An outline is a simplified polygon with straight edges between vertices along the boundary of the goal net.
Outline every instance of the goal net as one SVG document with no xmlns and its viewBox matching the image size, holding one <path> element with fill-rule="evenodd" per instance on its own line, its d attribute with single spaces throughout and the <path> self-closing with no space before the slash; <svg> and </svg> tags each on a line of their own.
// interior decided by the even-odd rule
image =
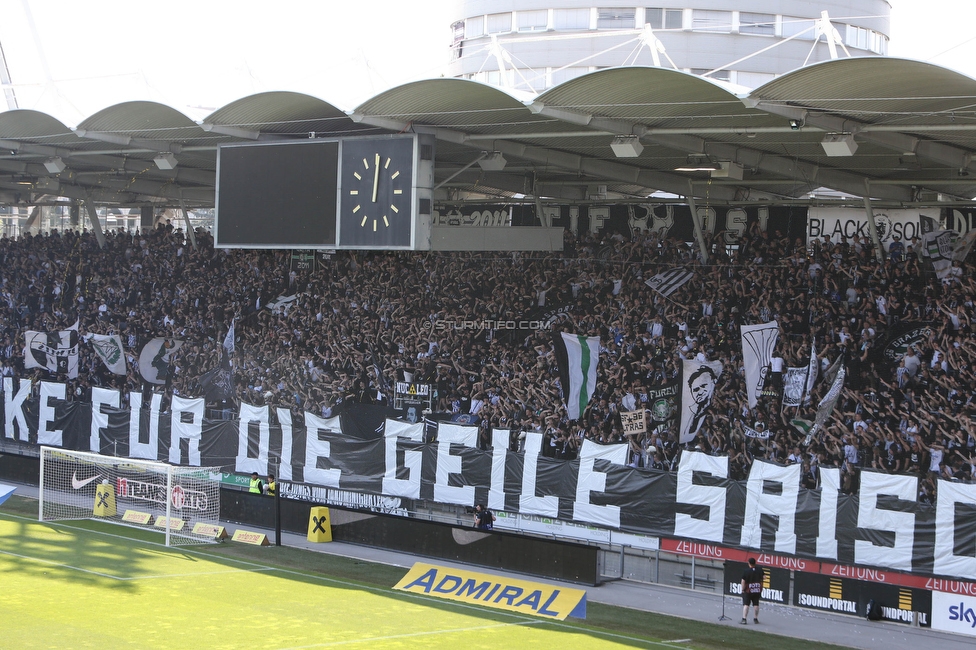
<svg viewBox="0 0 976 650">
<path fill-rule="evenodd" d="M 97 454 L 41 446 L 39 494 L 39 521 L 93 519 L 157 531 L 164 534 L 167 546 L 206 543 L 216 541 L 219 523 L 219 468 L 182 467 L 142 460 L 104 456 Z"/>
</svg>

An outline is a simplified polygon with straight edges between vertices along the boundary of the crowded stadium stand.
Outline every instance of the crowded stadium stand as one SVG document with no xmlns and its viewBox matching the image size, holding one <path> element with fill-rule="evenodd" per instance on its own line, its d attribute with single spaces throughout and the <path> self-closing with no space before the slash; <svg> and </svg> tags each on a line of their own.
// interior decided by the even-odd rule
<svg viewBox="0 0 976 650">
<path fill-rule="evenodd" d="M 383 535 L 363 523 L 355 541 L 378 537 L 422 545 L 422 512 L 450 551 L 459 545 L 484 559 L 491 543 L 578 543 L 593 561 L 586 580 L 599 581 L 594 543 L 620 547 L 620 577 L 628 551 L 659 553 L 702 557 L 712 574 L 670 571 L 681 586 L 715 588 L 733 562 L 759 550 L 793 590 L 793 604 L 857 614 L 865 598 L 836 596 L 832 575 L 874 587 L 887 577 L 914 594 L 887 617 L 906 623 L 931 610 L 931 580 L 951 580 L 945 593 L 976 593 L 976 486 L 973 247 L 976 185 L 969 119 L 976 81 L 944 68 L 905 60 L 860 58 L 807 66 L 745 94 L 680 71 L 631 67 L 596 71 L 530 97 L 461 79 L 431 79 L 388 90 L 347 113 L 315 97 L 272 92 L 240 99 L 197 123 L 165 106 L 140 101 L 107 108 L 72 129 L 32 110 L 0 113 L 0 205 L 0 340 L 4 453 L 30 459 L 40 445 L 213 469 L 214 482 L 277 473 L 276 499 L 299 525 L 312 501 L 383 515 Z M 476 502 L 497 512 L 496 531 L 467 531 Z M 223 491 L 230 512 L 246 513 L 265 495 Z"/>
<path fill-rule="evenodd" d="M 630 465 L 670 470 L 681 452 L 676 427 L 657 426 L 638 436 L 624 436 L 619 413 L 651 408 L 651 395 L 679 379 L 681 358 L 718 359 L 727 368 L 716 384 L 712 406 L 692 447 L 731 457 L 730 478 L 744 479 L 754 458 L 802 464 L 804 486 L 818 487 L 818 466 L 843 467 L 843 490 L 855 491 L 860 468 L 920 475 L 919 499 L 931 500 L 936 477 L 971 480 L 976 451 L 972 322 L 974 283 L 969 273 L 947 282 L 923 270 L 914 251 L 877 261 L 862 240 L 808 244 L 753 228 L 733 251 L 709 241 L 715 261 L 701 266 L 692 245 L 650 232 L 567 235 L 565 251 L 545 254 L 377 252 L 338 252 L 319 273 L 289 271 L 290 252 L 213 250 L 211 237 L 200 229 L 194 251 L 181 229 L 163 225 L 146 233 L 109 232 L 104 250 L 90 233 L 58 232 L 0 240 L 3 269 L 1 369 L 4 377 L 48 380 L 47 370 L 24 368 L 23 331 L 57 331 L 78 320 L 80 340 L 117 333 L 126 349 L 128 375 L 113 374 L 91 346 L 81 345 L 78 378 L 67 380 L 68 399 L 89 402 L 93 386 L 140 393 L 144 386 L 137 357 L 146 343 L 161 336 L 185 341 L 167 384 L 177 396 L 204 396 L 201 378 L 220 365 L 224 336 L 233 321 L 237 336 L 233 396 L 207 404 L 216 415 L 242 401 L 332 417 L 350 402 L 393 404 L 392 386 L 405 380 L 435 386 L 434 412 L 476 416 L 481 428 L 480 448 L 489 448 L 491 429 L 510 429 L 515 450 L 522 431 L 544 434 L 543 455 L 573 460 L 583 441 L 630 444 Z M 824 372 L 841 357 L 848 368 L 845 390 L 821 435 L 809 440 L 807 431 L 827 382 L 818 383 L 815 398 L 793 409 L 782 406 L 782 390 L 769 381 L 754 408 L 747 405 L 738 327 L 776 320 L 781 328 L 779 352 L 787 367 L 806 367 L 814 344 Z M 579 420 L 569 421 L 562 401 L 550 330 L 505 332 L 480 327 L 482 320 L 515 321 L 546 311 L 540 300 L 550 307 L 547 326 L 601 337 L 597 390 Z M 925 331 L 902 360 L 892 364 L 872 352 L 908 325 Z M 695 270 L 694 276 L 667 297 L 651 290 L 644 281 L 675 265 Z M 750 438 L 746 431 L 771 433 Z"/>
</svg>

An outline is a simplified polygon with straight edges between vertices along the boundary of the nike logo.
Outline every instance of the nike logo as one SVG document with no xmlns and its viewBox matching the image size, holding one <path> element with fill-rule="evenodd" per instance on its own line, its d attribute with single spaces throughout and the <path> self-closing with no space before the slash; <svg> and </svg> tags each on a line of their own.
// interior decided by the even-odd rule
<svg viewBox="0 0 976 650">
<path fill-rule="evenodd" d="M 100 475 L 96 475 L 90 478 L 80 481 L 77 479 L 76 472 L 73 472 L 72 477 L 72 487 L 76 490 L 80 489 L 92 482 L 100 478 Z"/>
</svg>

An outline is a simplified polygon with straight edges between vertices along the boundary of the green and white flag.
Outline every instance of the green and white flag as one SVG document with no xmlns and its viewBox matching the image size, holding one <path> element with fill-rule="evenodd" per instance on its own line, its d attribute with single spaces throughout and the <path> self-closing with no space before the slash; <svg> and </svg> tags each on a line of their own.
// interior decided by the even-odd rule
<svg viewBox="0 0 976 650">
<path fill-rule="evenodd" d="M 590 337 L 561 333 L 560 337 L 554 337 L 554 346 L 559 368 L 560 380 L 569 420 L 578 420 L 595 392 L 600 344 L 599 337 Z"/>
<path fill-rule="evenodd" d="M 97 355 L 111 372 L 118 375 L 126 375 L 127 371 L 124 351 L 121 339 L 118 335 L 106 335 L 92 334 L 91 341 L 93 347 Z"/>
</svg>

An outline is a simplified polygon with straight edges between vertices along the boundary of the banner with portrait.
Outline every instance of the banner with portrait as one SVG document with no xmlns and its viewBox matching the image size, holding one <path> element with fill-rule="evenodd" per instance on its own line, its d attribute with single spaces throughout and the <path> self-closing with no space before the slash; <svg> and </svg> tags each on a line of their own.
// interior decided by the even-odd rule
<svg viewBox="0 0 976 650">
<path fill-rule="evenodd" d="M 805 366 L 803 367 L 788 367 L 784 376 L 782 403 L 783 407 L 799 407 L 802 401 L 809 371 L 809 367 Z"/>
<path fill-rule="evenodd" d="M 711 403 L 716 384 L 723 371 L 723 365 L 720 361 L 708 362 L 702 362 L 684 359 L 682 369 L 682 378 L 681 419 L 679 434 L 679 443 L 684 444 L 693 440 L 701 427 L 702 423 Z"/>
</svg>

